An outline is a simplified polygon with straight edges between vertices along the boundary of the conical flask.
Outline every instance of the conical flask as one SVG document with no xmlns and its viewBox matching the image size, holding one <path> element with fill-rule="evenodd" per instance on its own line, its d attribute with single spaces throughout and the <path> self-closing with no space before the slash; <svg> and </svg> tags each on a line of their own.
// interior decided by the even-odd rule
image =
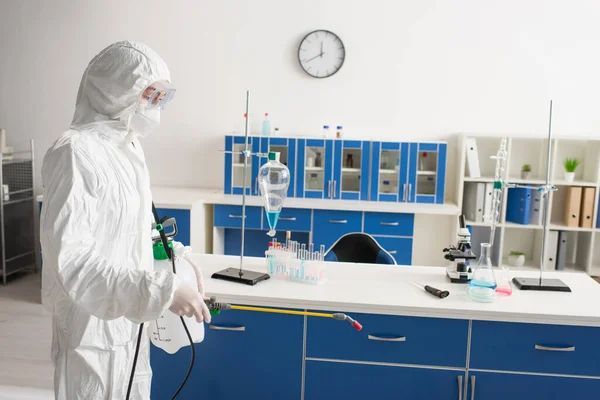
<svg viewBox="0 0 600 400">
<path fill-rule="evenodd" d="M 268 157 L 269 161 L 260 168 L 258 175 L 258 182 L 261 195 L 263 198 L 265 210 L 270 229 L 268 235 L 272 237 L 275 236 L 277 223 L 287 192 L 290 181 L 290 174 L 288 168 L 279 161 L 279 153 L 273 152 L 269 152 Z"/>
<path fill-rule="evenodd" d="M 491 244 L 487 243 L 482 243 L 480 257 L 477 265 L 473 273 L 468 290 L 468 294 L 471 300 L 479 302 L 493 302 L 495 299 L 495 290 L 497 285 L 491 260 Z"/>
</svg>

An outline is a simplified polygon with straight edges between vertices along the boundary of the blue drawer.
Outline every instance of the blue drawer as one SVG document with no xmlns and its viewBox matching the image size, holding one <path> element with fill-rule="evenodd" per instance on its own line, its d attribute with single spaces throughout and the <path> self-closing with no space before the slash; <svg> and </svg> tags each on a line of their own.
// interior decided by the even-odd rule
<svg viewBox="0 0 600 400">
<path fill-rule="evenodd" d="M 322 318 L 307 318 L 307 341 L 306 356 L 312 358 L 425 365 L 466 368 L 468 321 L 464 320 L 393 316 L 351 313 L 350 315 L 363 325 L 363 330 L 358 332 L 335 320 Z"/>
<path fill-rule="evenodd" d="M 217 227 L 241 228 L 242 222 L 242 206 L 232 205 L 215 205 L 214 212 L 214 226 Z M 252 206 L 246 206 L 246 228 L 251 229 L 261 229 L 262 207 Z"/>
<path fill-rule="evenodd" d="M 320 210 L 314 210 L 313 215 L 313 242 L 316 249 L 321 245 L 325 245 L 325 249 L 329 249 L 339 238 L 348 233 L 358 232 L 362 232 L 362 212 L 348 211 Z"/>
<path fill-rule="evenodd" d="M 365 221 L 364 232 L 373 235 L 380 235 L 413 237 L 414 220 L 414 214 L 390 213 L 365 212 Z"/>
<path fill-rule="evenodd" d="M 474 321 L 472 328 L 471 358 L 470 367 L 476 369 L 486 369 L 525 372 L 551 373 L 577 375 L 600 376 L 600 328 L 533 324 Z"/>
<path fill-rule="evenodd" d="M 277 231 L 309 232 L 311 227 L 311 217 L 312 213 L 310 209 L 304 209 L 286 208 L 284 207 L 281 212 L 279 218 L 277 225 Z M 265 214 L 263 217 L 263 228 L 268 229 L 269 225 Z"/>
<path fill-rule="evenodd" d="M 412 253 L 413 239 L 409 238 L 381 237 L 373 236 L 380 245 L 382 247 L 391 254 L 399 265 L 412 265 Z"/>
</svg>

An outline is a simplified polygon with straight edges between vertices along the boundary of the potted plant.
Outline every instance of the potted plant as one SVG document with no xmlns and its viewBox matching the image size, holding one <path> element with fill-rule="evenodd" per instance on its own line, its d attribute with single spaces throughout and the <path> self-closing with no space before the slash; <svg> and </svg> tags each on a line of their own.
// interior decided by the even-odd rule
<svg viewBox="0 0 600 400">
<path fill-rule="evenodd" d="M 514 267 L 521 267 L 524 265 L 525 261 L 525 254 L 521 252 L 515 251 L 511 251 L 508 257 L 508 264 Z"/>
<path fill-rule="evenodd" d="M 529 164 L 525 164 L 522 166 L 521 173 L 521 179 L 528 179 L 531 172 L 531 165 Z"/>
<path fill-rule="evenodd" d="M 567 157 L 564 161 L 565 176 L 565 180 L 570 183 L 574 181 L 576 168 L 577 168 L 580 163 L 580 161 L 576 158 L 571 158 Z"/>
</svg>

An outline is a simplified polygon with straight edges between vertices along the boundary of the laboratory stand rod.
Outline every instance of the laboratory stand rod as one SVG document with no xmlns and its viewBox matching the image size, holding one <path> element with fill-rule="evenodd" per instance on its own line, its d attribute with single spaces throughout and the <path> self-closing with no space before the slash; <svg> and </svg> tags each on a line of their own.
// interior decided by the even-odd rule
<svg viewBox="0 0 600 400">
<path fill-rule="evenodd" d="M 247 90 L 246 95 L 246 102 L 245 135 L 245 152 L 244 157 L 243 180 L 242 205 L 242 215 L 241 238 L 240 267 L 240 276 L 244 275 L 243 274 L 243 264 L 245 241 L 245 237 L 246 197 L 247 175 L 248 159 L 247 154 L 248 150 L 248 132 L 249 128 L 248 124 L 249 118 L 249 90 Z"/>
<path fill-rule="evenodd" d="M 546 241 L 548 230 L 548 220 L 549 214 L 548 210 L 549 204 L 549 185 L 550 177 L 551 147 L 552 125 L 552 109 L 553 103 L 550 99 L 549 120 L 548 137 L 547 152 L 546 185 L 545 189 L 543 193 L 543 204 L 544 208 L 543 217 L 542 245 L 540 261 L 540 279 L 539 283 L 542 287 L 543 277 L 543 269 L 544 260 L 546 252 Z"/>
</svg>

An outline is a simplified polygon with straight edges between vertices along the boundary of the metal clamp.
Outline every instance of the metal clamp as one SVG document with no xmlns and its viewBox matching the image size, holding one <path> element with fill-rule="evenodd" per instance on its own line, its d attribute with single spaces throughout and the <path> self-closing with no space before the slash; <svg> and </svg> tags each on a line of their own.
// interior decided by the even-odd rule
<svg viewBox="0 0 600 400">
<path fill-rule="evenodd" d="M 244 326 L 229 327 L 216 325 L 209 324 L 209 329 L 215 330 L 226 331 L 231 331 L 242 332 L 246 330 L 246 327 Z"/>
<path fill-rule="evenodd" d="M 239 215 L 235 215 L 229 214 L 228 217 L 234 219 L 239 219 L 246 218 L 246 216 Z"/>
<path fill-rule="evenodd" d="M 399 224 L 399 222 L 380 222 L 380 225 L 385 226 L 398 226 Z"/>
<path fill-rule="evenodd" d="M 345 224 L 349 221 L 345 220 L 329 220 L 329 223 L 341 224 Z"/>
<path fill-rule="evenodd" d="M 475 394 L 476 380 L 476 376 L 472 375 L 471 378 L 471 399 L 469 400 L 475 400 Z"/>
<path fill-rule="evenodd" d="M 295 217 L 279 217 L 279 221 L 295 221 L 298 219 Z"/>
<path fill-rule="evenodd" d="M 574 352 L 575 350 L 575 346 L 565 347 L 555 347 L 540 345 L 536 344 L 535 347 L 536 350 L 548 351 L 563 352 Z"/>
<path fill-rule="evenodd" d="M 386 337 L 381 337 L 373 335 L 368 335 L 368 339 L 371 340 L 377 341 L 396 342 L 406 342 L 406 338 L 405 336 L 401 337 L 394 337 L 390 338 Z"/>
<path fill-rule="evenodd" d="M 461 400 L 463 399 L 463 377 L 464 376 L 460 375 L 456 378 L 458 378 L 458 391 L 459 395 L 458 399 Z"/>
</svg>

